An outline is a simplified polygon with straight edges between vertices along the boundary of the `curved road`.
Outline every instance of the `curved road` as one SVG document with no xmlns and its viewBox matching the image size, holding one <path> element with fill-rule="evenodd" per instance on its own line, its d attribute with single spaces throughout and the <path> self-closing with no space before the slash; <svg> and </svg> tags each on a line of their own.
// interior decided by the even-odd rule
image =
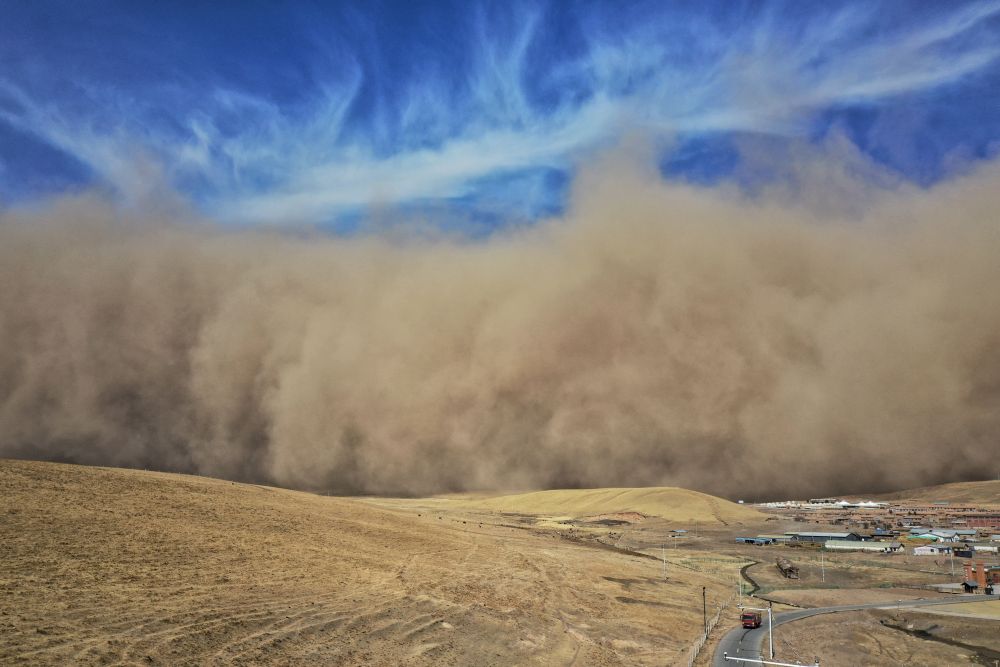
<svg viewBox="0 0 1000 667">
<path fill-rule="evenodd" d="M 760 628 L 752 630 L 737 628 L 730 631 L 721 639 L 715 651 L 712 663 L 713 667 L 730 667 L 757 664 L 725 660 L 724 654 L 734 657 L 751 658 L 768 658 L 760 652 L 767 653 L 767 636 L 768 632 L 766 614 L 763 613 L 764 622 Z M 897 603 L 880 603 L 812 608 L 774 614 L 773 619 L 774 629 L 783 624 L 808 617 L 822 614 L 869 609 L 892 609 L 897 607 Z M 902 600 L 901 607 L 927 606 L 972 601 L 996 600 L 996 596 L 977 595 L 958 595 L 943 599 L 919 600 Z M 780 653 L 776 650 L 775 660 L 783 662 Z M 747 604 L 755 604 L 752 600 Z"/>
</svg>

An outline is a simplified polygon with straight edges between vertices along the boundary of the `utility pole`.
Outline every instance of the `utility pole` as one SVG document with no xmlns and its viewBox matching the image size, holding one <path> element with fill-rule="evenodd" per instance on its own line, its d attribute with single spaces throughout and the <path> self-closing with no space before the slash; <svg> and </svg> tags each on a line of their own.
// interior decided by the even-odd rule
<svg viewBox="0 0 1000 667">
<path fill-rule="evenodd" d="M 665 545 L 661 545 L 661 556 L 663 568 L 663 579 L 666 580 L 667 578 L 667 565 L 665 557 Z"/>
<path fill-rule="evenodd" d="M 773 626 L 772 615 L 773 603 L 769 601 L 768 614 L 768 633 L 770 652 L 770 657 L 772 661 L 774 658 L 773 637 L 772 630 Z"/>
<path fill-rule="evenodd" d="M 822 580 L 825 584 L 825 561 L 824 554 L 821 550 L 821 570 Z"/>
<path fill-rule="evenodd" d="M 707 587 L 703 586 L 703 625 L 704 633 L 707 637 L 708 632 L 707 623 L 707 609 L 706 592 L 706 588 Z"/>
</svg>

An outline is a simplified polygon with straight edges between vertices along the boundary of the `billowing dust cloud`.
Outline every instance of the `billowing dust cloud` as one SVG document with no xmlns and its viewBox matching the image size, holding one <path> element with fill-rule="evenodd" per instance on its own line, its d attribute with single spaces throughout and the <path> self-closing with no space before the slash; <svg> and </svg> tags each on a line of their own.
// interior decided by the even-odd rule
<svg viewBox="0 0 1000 667">
<path fill-rule="evenodd" d="M 483 240 L 407 239 L 372 233 L 352 238 L 237 230 L 163 216 L 123 213 L 95 196 L 64 199 L 41 210 L 7 212 L 0 226 L 0 455 L 175 470 L 344 493 L 424 493 L 454 490 L 595 486 L 681 485 L 737 497 L 810 496 L 994 476 L 1000 422 L 1000 171 L 995 164 L 926 191 L 902 187 L 874 194 L 858 179 L 812 178 L 822 197 L 775 191 L 746 197 L 733 190 L 672 184 L 607 161 L 579 178 L 566 216 Z M 844 214 L 862 200 L 864 215 Z"/>
</svg>

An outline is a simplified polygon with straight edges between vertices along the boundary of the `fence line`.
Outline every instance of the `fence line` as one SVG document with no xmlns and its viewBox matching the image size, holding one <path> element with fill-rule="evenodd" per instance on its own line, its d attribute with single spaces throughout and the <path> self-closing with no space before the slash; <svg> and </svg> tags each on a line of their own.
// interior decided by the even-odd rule
<svg viewBox="0 0 1000 667">
<path fill-rule="evenodd" d="M 708 620 L 707 630 L 700 637 L 689 650 L 686 663 L 686 667 L 693 667 L 693 666 L 712 631 L 718 623 L 723 613 L 732 602 L 737 595 L 733 594 L 720 606 L 715 615 Z"/>
</svg>

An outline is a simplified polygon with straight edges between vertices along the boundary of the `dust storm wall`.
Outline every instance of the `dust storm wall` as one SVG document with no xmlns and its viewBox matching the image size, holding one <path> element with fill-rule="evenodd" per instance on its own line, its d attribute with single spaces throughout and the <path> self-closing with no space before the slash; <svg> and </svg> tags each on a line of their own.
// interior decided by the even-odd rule
<svg viewBox="0 0 1000 667">
<path fill-rule="evenodd" d="M 227 228 L 183 214 L 120 209 L 94 194 L 67 198 L 28 210 L 8 210 L 0 222 L 0 455 L 167 469 L 345 493 L 425 493 L 464 489 L 679 485 L 735 496 L 774 497 L 882 489 L 992 476 L 1000 424 L 1000 169 L 990 164 L 925 191 L 903 186 L 875 192 L 859 179 L 810 178 L 818 197 L 767 189 L 748 196 L 733 188 L 672 184 L 611 159 L 582 173 L 565 216 L 476 240 L 363 233 L 351 238 Z M 860 200 L 864 212 L 844 213 Z"/>
</svg>

